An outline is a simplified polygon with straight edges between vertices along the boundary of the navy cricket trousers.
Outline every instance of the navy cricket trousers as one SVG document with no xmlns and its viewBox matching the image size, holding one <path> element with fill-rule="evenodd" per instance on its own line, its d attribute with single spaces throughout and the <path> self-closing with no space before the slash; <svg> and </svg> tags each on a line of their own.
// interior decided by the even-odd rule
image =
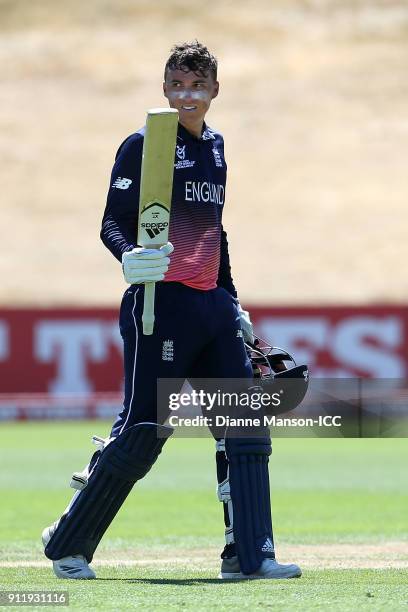
<svg viewBox="0 0 408 612">
<path fill-rule="evenodd" d="M 144 285 L 132 285 L 124 294 L 121 306 L 119 323 L 124 345 L 124 362 L 125 388 L 124 407 L 113 426 L 111 435 L 116 436 L 129 427 L 141 422 L 157 422 L 157 378 L 252 378 L 252 369 L 241 334 L 238 310 L 234 299 L 223 287 L 207 291 L 197 290 L 175 282 L 158 282 L 156 286 L 154 334 L 150 336 L 143 335 L 142 324 Z"/>
</svg>

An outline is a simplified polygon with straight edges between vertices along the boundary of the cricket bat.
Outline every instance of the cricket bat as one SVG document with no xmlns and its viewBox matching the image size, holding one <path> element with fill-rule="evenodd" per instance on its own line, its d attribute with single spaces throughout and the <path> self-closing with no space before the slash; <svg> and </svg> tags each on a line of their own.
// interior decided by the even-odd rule
<svg viewBox="0 0 408 612">
<path fill-rule="evenodd" d="M 138 229 L 138 244 L 146 248 L 159 248 L 168 242 L 169 225 L 173 182 L 174 162 L 178 121 L 178 110 L 169 108 L 157 108 L 148 110 L 143 148 L 141 174 Z M 150 336 L 153 332 L 154 319 L 155 282 L 145 282 L 144 304 L 142 320 L 143 324 L 143 333 Z"/>
</svg>

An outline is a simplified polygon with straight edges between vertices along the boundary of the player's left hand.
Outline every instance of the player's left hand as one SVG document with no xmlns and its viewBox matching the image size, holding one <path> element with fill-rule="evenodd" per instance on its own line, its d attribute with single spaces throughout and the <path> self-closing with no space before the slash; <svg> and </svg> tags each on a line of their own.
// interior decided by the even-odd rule
<svg viewBox="0 0 408 612">
<path fill-rule="evenodd" d="M 238 310 L 240 318 L 240 322 L 241 328 L 243 333 L 244 341 L 252 343 L 254 342 L 254 335 L 253 326 L 251 322 L 249 312 L 243 309 L 238 301 L 237 307 L 238 305 Z"/>
</svg>

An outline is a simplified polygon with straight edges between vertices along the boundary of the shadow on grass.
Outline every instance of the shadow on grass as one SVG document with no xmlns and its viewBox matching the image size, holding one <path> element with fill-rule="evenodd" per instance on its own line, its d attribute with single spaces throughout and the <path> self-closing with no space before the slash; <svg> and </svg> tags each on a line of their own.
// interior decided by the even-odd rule
<svg viewBox="0 0 408 612">
<path fill-rule="evenodd" d="M 222 580 L 215 578 L 201 578 L 179 579 L 175 579 L 165 578 L 161 579 L 157 578 L 156 579 L 144 578 L 97 578 L 96 581 L 117 581 L 129 583 L 141 584 L 145 583 L 149 584 L 153 584 L 183 586 L 194 586 L 200 584 L 211 584 L 224 585 L 233 582 L 247 582 L 247 580 L 242 580 L 238 579 L 232 580 Z"/>
</svg>

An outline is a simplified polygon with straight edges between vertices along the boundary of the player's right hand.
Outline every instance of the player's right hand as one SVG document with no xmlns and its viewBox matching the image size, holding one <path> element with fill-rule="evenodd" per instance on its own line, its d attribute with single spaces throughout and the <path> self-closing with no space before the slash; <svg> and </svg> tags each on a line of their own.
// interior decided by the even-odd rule
<svg viewBox="0 0 408 612">
<path fill-rule="evenodd" d="M 148 249 L 140 247 L 135 248 L 122 254 L 122 267 L 125 281 L 130 284 L 136 284 L 148 282 L 155 282 L 163 280 L 165 274 L 168 270 L 170 261 L 169 255 L 173 252 L 174 248 L 170 242 L 157 249 Z"/>
</svg>

